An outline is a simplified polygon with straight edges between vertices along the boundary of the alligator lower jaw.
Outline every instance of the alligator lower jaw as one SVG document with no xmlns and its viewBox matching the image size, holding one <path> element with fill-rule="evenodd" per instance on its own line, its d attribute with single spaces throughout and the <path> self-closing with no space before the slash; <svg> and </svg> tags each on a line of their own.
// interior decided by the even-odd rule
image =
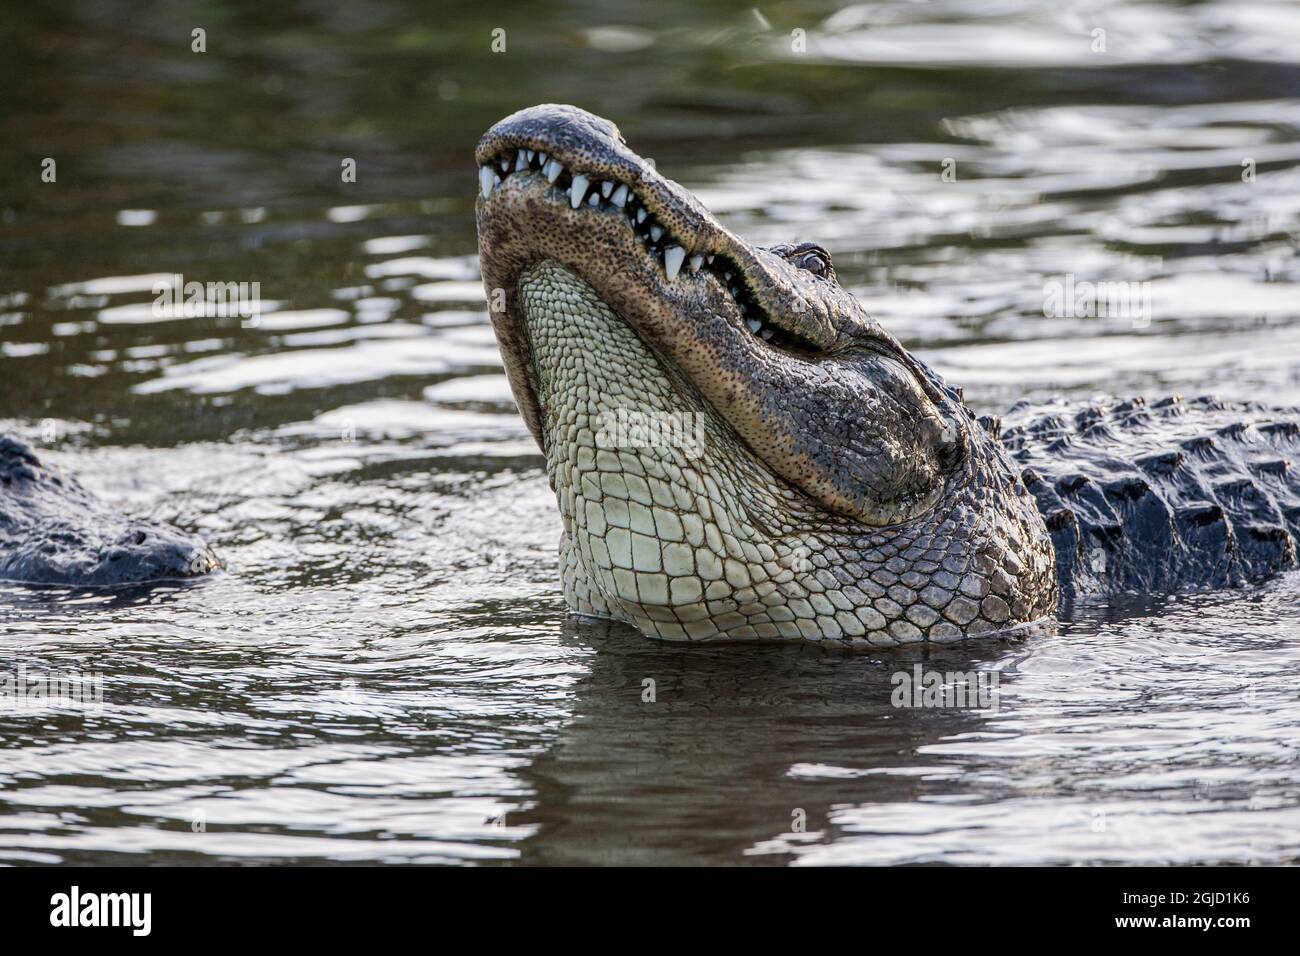
<svg viewBox="0 0 1300 956">
<path fill-rule="evenodd" d="M 647 634 L 669 639 L 800 638 L 793 620 L 773 621 L 764 600 L 782 604 L 798 591 L 789 559 L 796 552 L 799 500 L 735 438 L 711 407 L 617 315 L 588 283 L 554 260 L 546 259 L 525 268 L 519 278 L 521 323 L 533 347 L 533 376 L 542 413 L 548 473 L 563 520 L 562 577 L 567 602 L 574 612 L 628 622 Z"/>
</svg>

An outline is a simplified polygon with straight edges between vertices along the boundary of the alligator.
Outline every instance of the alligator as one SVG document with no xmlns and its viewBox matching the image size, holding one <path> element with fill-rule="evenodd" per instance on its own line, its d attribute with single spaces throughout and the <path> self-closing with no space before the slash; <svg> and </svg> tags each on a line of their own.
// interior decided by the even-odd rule
<svg viewBox="0 0 1300 956">
<path fill-rule="evenodd" d="M 221 567 L 219 558 L 202 540 L 162 524 L 131 519 L 112 510 L 85 489 L 76 479 L 42 463 L 30 447 L 14 438 L 0 435 L 0 580 L 27 584 L 81 587 L 110 587 L 201 577 Z"/>
<path fill-rule="evenodd" d="M 630 623 L 649 637 L 681 641 L 805 641 L 873 647 L 1029 632 L 1053 624 L 1064 603 L 1120 592 L 1241 586 L 1296 567 L 1300 524 L 1300 437 L 1296 412 L 1205 398 L 1020 405 L 1002 421 L 973 413 L 956 389 L 905 348 L 838 283 L 830 253 L 808 241 L 759 249 L 726 230 L 693 195 L 629 149 L 615 124 L 572 106 L 541 104 L 494 124 L 477 145 L 479 255 L 490 316 L 519 411 L 543 453 L 563 524 L 559 550 L 563 595 L 572 613 Z"/>
</svg>

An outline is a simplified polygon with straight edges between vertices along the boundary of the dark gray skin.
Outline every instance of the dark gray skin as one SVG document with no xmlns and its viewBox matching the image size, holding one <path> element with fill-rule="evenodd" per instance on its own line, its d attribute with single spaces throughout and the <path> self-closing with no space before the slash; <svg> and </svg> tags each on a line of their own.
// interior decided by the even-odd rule
<svg viewBox="0 0 1300 956">
<path fill-rule="evenodd" d="M 120 586 L 201 577 L 221 567 L 219 559 L 202 540 L 161 524 L 133 520 L 108 509 L 73 478 L 41 463 L 29 447 L 14 439 L 0 435 L 0 580 L 31 584 L 82 587 Z"/>
<path fill-rule="evenodd" d="M 1296 568 L 1300 526 L 1300 430 L 1295 413 L 1249 403 L 1225 403 L 1207 395 L 1188 401 L 1176 396 L 1149 403 L 1141 399 L 1081 404 L 1019 404 L 1009 412 L 1002 442 L 1022 468 L 1022 478 L 1036 499 L 1053 540 L 1064 601 L 1079 595 L 1167 592 L 1186 589 L 1242 586 Z"/>
<path fill-rule="evenodd" d="M 974 416 L 956 390 L 909 353 L 837 283 L 828 252 L 810 243 L 759 249 L 726 231 L 691 195 L 629 150 L 614 124 L 570 106 L 543 105 L 510 116 L 489 130 L 478 146 L 480 258 L 492 321 L 521 413 L 544 452 L 565 528 L 560 547 L 565 598 L 573 612 L 629 622 L 648 635 L 673 640 L 804 640 L 872 647 L 1012 632 L 1050 622 L 1064 596 L 1146 588 L 1163 590 L 1245 583 L 1297 566 L 1296 425 L 1264 409 L 1201 402 L 1056 408 L 1002 436 L 999 422 Z M 666 427 L 650 442 L 609 427 L 636 414 L 638 422 L 699 425 L 691 443 Z M 1208 447 L 1199 440 L 1216 428 L 1232 432 Z"/>
</svg>

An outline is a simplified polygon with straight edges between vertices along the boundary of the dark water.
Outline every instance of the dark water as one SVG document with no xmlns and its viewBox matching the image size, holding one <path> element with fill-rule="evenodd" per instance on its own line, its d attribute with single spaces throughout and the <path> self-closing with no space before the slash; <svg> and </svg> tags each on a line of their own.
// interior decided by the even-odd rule
<svg viewBox="0 0 1300 956">
<path fill-rule="evenodd" d="M 534 447 L 511 407 L 476 281 L 472 145 L 491 121 L 534 101 L 571 101 L 617 121 L 633 147 L 697 193 L 727 224 L 757 242 L 815 239 L 832 249 L 839 274 L 886 324 L 988 412 L 1024 396 L 1209 392 L 1300 405 L 1300 5 L 1280 2 L 1129 4 L 946 1 L 865 5 L 661 3 L 618 10 L 599 4 L 80 3 L 59 14 L 8 4 L 0 50 L 0 421 L 117 505 L 205 534 L 230 571 L 197 587 L 89 595 L 0 585 L 0 672 L 101 674 L 103 705 L 0 709 L 0 861 L 723 862 L 1279 862 L 1300 859 L 1300 581 L 1290 577 L 1258 589 L 1083 608 L 1054 635 L 1005 644 L 852 656 L 799 647 L 686 649 L 655 644 L 626 629 L 566 621 L 555 581 L 558 522 Z M 201 282 L 260 282 L 264 316 L 247 329 L 238 317 L 155 315 L 152 284 L 173 272 Z M 893 674 L 924 670 L 997 673 L 997 710 L 893 708 Z M 1044 317 L 1045 288 L 1066 278 L 1139 283 L 1149 308 L 1114 317 Z M 206 29 L 207 53 L 190 52 L 193 28 Z M 491 52 L 493 29 L 505 28 L 506 52 Z"/>
</svg>

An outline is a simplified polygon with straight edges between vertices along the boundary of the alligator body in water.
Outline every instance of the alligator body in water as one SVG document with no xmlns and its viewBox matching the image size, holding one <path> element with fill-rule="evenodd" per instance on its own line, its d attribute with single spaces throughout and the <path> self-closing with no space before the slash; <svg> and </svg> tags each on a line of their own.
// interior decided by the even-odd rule
<svg viewBox="0 0 1300 956">
<path fill-rule="evenodd" d="M 1011 410 L 1001 441 L 1035 499 L 1051 534 L 1063 597 L 1121 592 L 1152 593 L 1246 585 L 1297 567 L 1297 543 L 1300 539 L 1300 430 L 1295 413 L 1247 403 L 1225 403 L 1207 395 L 1188 401 L 1175 396 L 1148 403 L 1140 398 L 1117 402 L 1019 404 Z"/>
<path fill-rule="evenodd" d="M 164 525 L 129 519 L 106 507 L 71 477 L 43 464 L 28 446 L 14 439 L 0 435 L 0 580 L 37 584 L 83 587 L 117 586 L 202 576 L 220 567 L 219 559 L 201 540 Z"/>
<path fill-rule="evenodd" d="M 1006 428 L 967 409 L 960 393 L 895 341 L 837 282 L 829 254 L 814 243 L 756 248 L 721 227 L 691 195 L 629 149 L 614 124 L 570 106 L 529 108 L 496 124 L 477 145 L 479 253 L 491 316 L 519 409 L 543 451 L 563 521 L 560 551 L 564 594 L 573 612 L 631 622 L 647 635 L 674 640 L 809 640 L 877 646 L 1014 631 L 1053 618 L 1063 598 L 1114 591 L 1236 585 L 1296 567 L 1300 520 L 1299 438 L 1292 414 L 1210 400 L 1015 408 Z"/>
</svg>

